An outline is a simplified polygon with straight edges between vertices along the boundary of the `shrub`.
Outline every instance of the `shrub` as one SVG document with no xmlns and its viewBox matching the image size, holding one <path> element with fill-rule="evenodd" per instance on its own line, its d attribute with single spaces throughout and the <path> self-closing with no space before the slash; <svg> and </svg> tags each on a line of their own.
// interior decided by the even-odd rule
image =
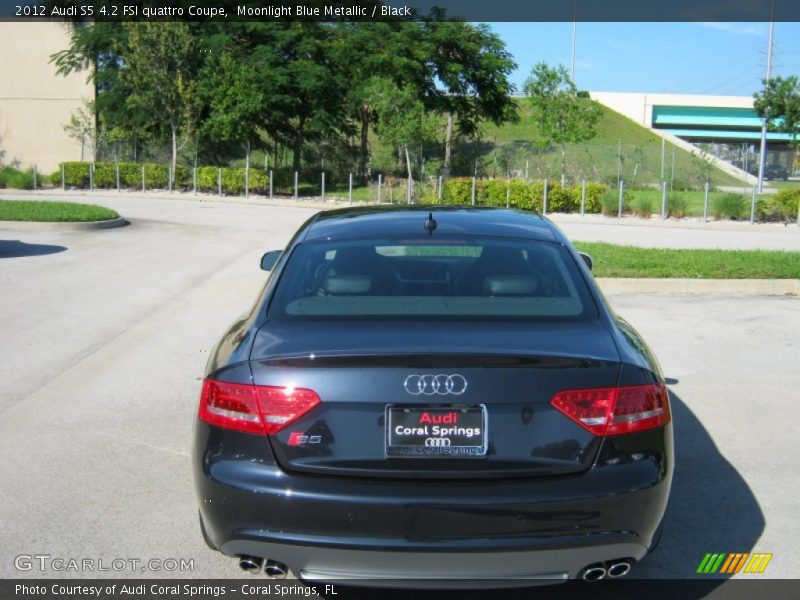
<svg viewBox="0 0 800 600">
<path fill-rule="evenodd" d="M 686 216 L 689 203 L 688 199 L 685 195 L 676 193 L 670 193 L 668 196 L 667 203 L 669 216 L 680 219 Z"/>
<path fill-rule="evenodd" d="M 85 162 L 67 162 L 62 163 L 64 176 L 64 183 L 66 187 L 81 188 L 88 188 L 89 182 L 89 171 L 91 163 Z"/>
<path fill-rule="evenodd" d="M 618 216 L 619 212 L 619 192 L 616 190 L 607 188 L 600 198 L 599 202 L 600 204 L 602 214 L 608 216 Z M 623 193 L 623 205 L 622 210 L 623 214 L 630 211 L 631 195 L 626 189 Z"/>
<path fill-rule="evenodd" d="M 21 171 L 9 166 L 5 166 L 0 172 L 0 188 L 29 189 L 33 189 L 33 173 L 32 169 L 25 171 Z"/>
<path fill-rule="evenodd" d="M 116 171 L 115 164 L 99 162 L 94 165 L 93 184 L 95 188 L 116 188 Z"/>
<path fill-rule="evenodd" d="M 145 175 L 145 181 L 146 189 L 166 189 L 168 186 L 168 181 L 169 167 L 153 163 L 144 163 Z"/>
<path fill-rule="evenodd" d="M 217 167 L 197 167 L 197 187 L 198 191 L 210 192 L 217 193 Z"/>
<path fill-rule="evenodd" d="M 471 190 L 472 182 L 471 178 L 461 177 L 447 179 L 444 184 L 443 196 L 442 203 L 449 205 L 466 205 L 471 204 Z"/>
<path fill-rule="evenodd" d="M 784 188 L 771 196 L 767 203 L 768 210 L 774 217 L 784 221 L 793 220 L 797 218 L 800 202 L 800 188 Z"/>
<path fill-rule="evenodd" d="M 267 173 L 262 170 L 251 168 L 249 172 L 249 188 L 251 192 L 264 194 L 268 193 L 269 187 L 269 178 Z"/>
<path fill-rule="evenodd" d="M 141 165 L 133 163 L 119 163 L 120 179 L 120 186 L 126 188 L 141 190 L 142 184 Z"/>
<path fill-rule="evenodd" d="M 569 188 L 548 185 L 548 212 L 558 212 L 565 213 L 572 212 L 579 209 L 580 203 L 580 190 L 573 187 Z"/>
<path fill-rule="evenodd" d="M 716 218 L 729 218 L 733 220 L 741 219 L 746 210 L 747 202 L 747 197 L 733 193 L 729 193 L 715 197 L 711 203 L 712 215 Z"/>
<path fill-rule="evenodd" d="M 601 199 L 608 190 L 608 187 L 601 183 L 587 183 L 586 188 L 586 200 L 585 211 L 591 213 L 600 213 L 602 208 Z"/>
<path fill-rule="evenodd" d="M 652 198 L 648 195 L 640 195 L 634 199 L 634 215 L 644 218 L 650 218 L 654 211 L 654 203 Z"/>
</svg>

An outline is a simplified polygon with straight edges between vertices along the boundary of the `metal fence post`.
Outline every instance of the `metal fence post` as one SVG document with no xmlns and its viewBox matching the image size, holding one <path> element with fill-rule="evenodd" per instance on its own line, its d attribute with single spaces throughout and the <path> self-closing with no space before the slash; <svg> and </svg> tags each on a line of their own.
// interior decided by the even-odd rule
<svg viewBox="0 0 800 600">
<path fill-rule="evenodd" d="M 438 178 L 438 200 L 441 201 L 443 196 L 443 176 L 440 175 Z"/>
<path fill-rule="evenodd" d="M 35 163 L 32 168 L 33 182 L 33 189 L 37 189 L 37 169 Z"/>
<path fill-rule="evenodd" d="M 618 213 L 618 217 L 621 218 L 623 213 L 623 209 L 624 187 L 624 181 L 620 179 L 619 186 L 619 196 Z"/>
<path fill-rule="evenodd" d="M 585 177 L 582 181 L 581 192 L 581 216 L 585 216 L 586 193 L 586 180 Z"/>
<path fill-rule="evenodd" d="M 245 168 L 244 173 L 245 198 L 249 198 L 249 166 Z"/>
<path fill-rule="evenodd" d="M 510 179 L 507 179 L 506 194 L 506 208 L 510 208 Z"/>
<path fill-rule="evenodd" d="M 546 178 L 544 179 L 543 196 L 543 210 L 542 214 L 545 215 L 547 214 L 548 194 L 548 179 Z"/>
<path fill-rule="evenodd" d="M 800 203 L 798 203 L 798 207 L 797 222 L 797 227 L 800 228 Z"/>
<path fill-rule="evenodd" d="M 707 223 L 708 217 L 709 202 L 710 190 L 711 186 L 709 181 L 705 182 L 704 207 L 703 221 Z"/>
<path fill-rule="evenodd" d="M 116 189 L 118 193 L 121 191 L 120 181 L 120 177 L 119 164 L 118 161 L 115 165 L 115 173 Z"/>
<path fill-rule="evenodd" d="M 294 194 L 293 198 L 296 200 L 298 199 L 299 177 L 299 172 L 295 170 L 294 175 Z"/>
<path fill-rule="evenodd" d="M 666 181 L 662 181 L 662 196 L 661 219 L 664 220 L 668 217 L 667 216 L 668 190 Z"/>
<path fill-rule="evenodd" d="M 146 190 L 145 175 L 145 168 L 144 164 L 142 164 L 141 169 L 141 174 L 142 192 L 143 194 Z"/>
<path fill-rule="evenodd" d="M 474 205 L 476 204 L 476 178 L 474 175 L 472 179 L 471 196 L 471 204 Z"/>
<path fill-rule="evenodd" d="M 94 163 L 90 163 L 89 168 L 89 191 L 93 191 L 94 181 L 93 183 L 94 175 Z"/>
<path fill-rule="evenodd" d="M 273 198 L 273 171 L 269 169 L 269 199 L 272 200 Z"/>
<path fill-rule="evenodd" d="M 407 184 L 407 204 L 411 204 L 412 202 L 413 190 L 414 185 L 414 181 L 412 177 L 409 177 Z"/>
<path fill-rule="evenodd" d="M 61 165 L 61 183 L 62 191 L 65 191 L 65 166 L 63 162 Z"/>
<path fill-rule="evenodd" d="M 325 173 L 324 170 L 321 174 L 321 200 L 323 200 L 324 202 L 325 196 Z"/>
<path fill-rule="evenodd" d="M 173 178 L 172 167 L 171 165 L 167 167 L 168 183 L 168 192 L 172 194 L 173 188 Z"/>
<path fill-rule="evenodd" d="M 353 174 L 351 171 L 349 174 L 348 196 L 348 200 L 349 204 L 352 204 L 353 181 Z"/>
<path fill-rule="evenodd" d="M 751 212 L 750 219 L 750 223 L 752 226 L 755 222 L 755 218 L 757 198 L 757 187 L 754 186 L 752 192 Z"/>
<path fill-rule="evenodd" d="M 377 195 L 377 204 L 381 204 L 382 181 L 382 174 L 378 174 Z"/>
<path fill-rule="evenodd" d="M 197 195 L 197 167 L 193 165 L 193 195 Z"/>
<path fill-rule="evenodd" d="M 222 168 L 218 167 L 217 172 L 217 179 L 218 195 L 222 197 L 222 184 L 221 169 Z"/>
</svg>

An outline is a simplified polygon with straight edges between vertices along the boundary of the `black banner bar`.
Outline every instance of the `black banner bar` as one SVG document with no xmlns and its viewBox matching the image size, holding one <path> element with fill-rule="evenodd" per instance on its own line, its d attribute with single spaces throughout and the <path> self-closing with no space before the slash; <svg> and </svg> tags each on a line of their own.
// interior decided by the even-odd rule
<svg viewBox="0 0 800 600">
<path fill-rule="evenodd" d="M 438 582 L 439 586 L 427 581 L 369 581 L 369 587 L 355 586 L 353 581 L 306 584 L 294 579 L 272 580 L 257 576 L 247 576 L 240 580 L 145 580 L 97 579 L 89 580 L 17 579 L 0 581 L 0 599 L 63 600 L 67 599 L 126 600 L 200 600 L 221 598 L 239 600 L 306 600 L 310 598 L 324 598 L 330 600 L 366 600 L 374 598 L 393 599 L 407 598 L 415 600 L 434 597 L 438 600 L 483 600 L 499 596 L 506 600 L 562 600 L 574 598 L 601 600 L 699 600 L 703 598 L 715 600 L 787 599 L 800 597 L 800 580 L 754 579 L 720 579 L 700 576 L 696 579 L 675 580 L 608 579 L 593 582 L 573 581 L 559 584 L 534 586 L 531 580 Z M 497 587 L 505 587 L 501 593 Z M 465 589 L 452 589 L 459 586 Z"/>
<path fill-rule="evenodd" d="M 141 20 L 237 21 L 262 20 L 305 21 L 381 21 L 397 19 L 425 19 L 429 18 L 483 22 L 739 22 L 800 21 L 800 0 L 676 0 L 664 1 L 640 0 L 499 0 L 249 0 L 0 0 L 0 20 L 32 19 L 136 21 Z"/>
</svg>

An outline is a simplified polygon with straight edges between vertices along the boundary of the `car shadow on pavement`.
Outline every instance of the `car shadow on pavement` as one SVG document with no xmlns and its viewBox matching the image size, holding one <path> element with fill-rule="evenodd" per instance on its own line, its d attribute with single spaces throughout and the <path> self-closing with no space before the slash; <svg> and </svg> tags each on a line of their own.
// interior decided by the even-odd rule
<svg viewBox="0 0 800 600">
<path fill-rule="evenodd" d="M 0 240 L 0 258 L 12 258 L 47 255 L 66 251 L 67 247 L 56 245 L 34 244 L 30 244 L 17 240 Z"/>
<path fill-rule="evenodd" d="M 670 391 L 675 443 L 675 468 L 670 498 L 663 523 L 663 534 L 658 547 L 639 564 L 634 566 L 629 577 L 592 582 L 574 581 L 561 585 L 503 590 L 502 600 L 560 600 L 572 598 L 608 598 L 696 600 L 715 592 L 714 597 L 727 597 L 729 592 L 744 591 L 741 586 L 737 588 L 727 575 L 696 574 L 697 569 L 706 553 L 728 553 L 751 552 L 764 530 L 765 520 L 757 500 L 744 479 L 720 452 L 707 430 L 686 404 L 674 393 Z M 492 591 L 464 590 L 436 591 L 435 597 L 457 600 L 484 600 L 492 595 Z M 386 600 L 415 599 L 430 597 L 425 591 L 417 592 L 382 590 L 381 597 Z M 370 593 L 350 588 L 333 599 L 342 600 L 371 598 Z"/>
</svg>

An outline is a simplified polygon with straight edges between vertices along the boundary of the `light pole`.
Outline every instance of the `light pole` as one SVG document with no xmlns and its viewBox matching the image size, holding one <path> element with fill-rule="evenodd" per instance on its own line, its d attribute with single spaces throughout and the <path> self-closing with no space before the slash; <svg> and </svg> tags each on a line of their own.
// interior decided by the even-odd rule
<svg viewBox="0 0 800 600">
<path fill-rule="evenodd" d="M 577 5 L 577 0 L 573 0 L 573 17 L 572 40 L 571 70 L 571 80 L 574 85 L 575 81 L 575 75 L 576 53 L 576 35 L 577 23 L 576 19 Z"/>
<path fill-rule="evenodd" d="M 767 130 L 769 118 L 766 113 L 762 126 L 760 148 L 759 165 L 757 186 L 759 194 L 763 192 L 763 183 L 766 157 Z M 775 5 L 774 0 L 772 2 L 772 11 L 769 31 L 768 50 L 766 72 L 765 85 L 768 85 L 771 77 L 772 58 L 773 48 L 774 24 L 774 11 Z"/>
</svg>

